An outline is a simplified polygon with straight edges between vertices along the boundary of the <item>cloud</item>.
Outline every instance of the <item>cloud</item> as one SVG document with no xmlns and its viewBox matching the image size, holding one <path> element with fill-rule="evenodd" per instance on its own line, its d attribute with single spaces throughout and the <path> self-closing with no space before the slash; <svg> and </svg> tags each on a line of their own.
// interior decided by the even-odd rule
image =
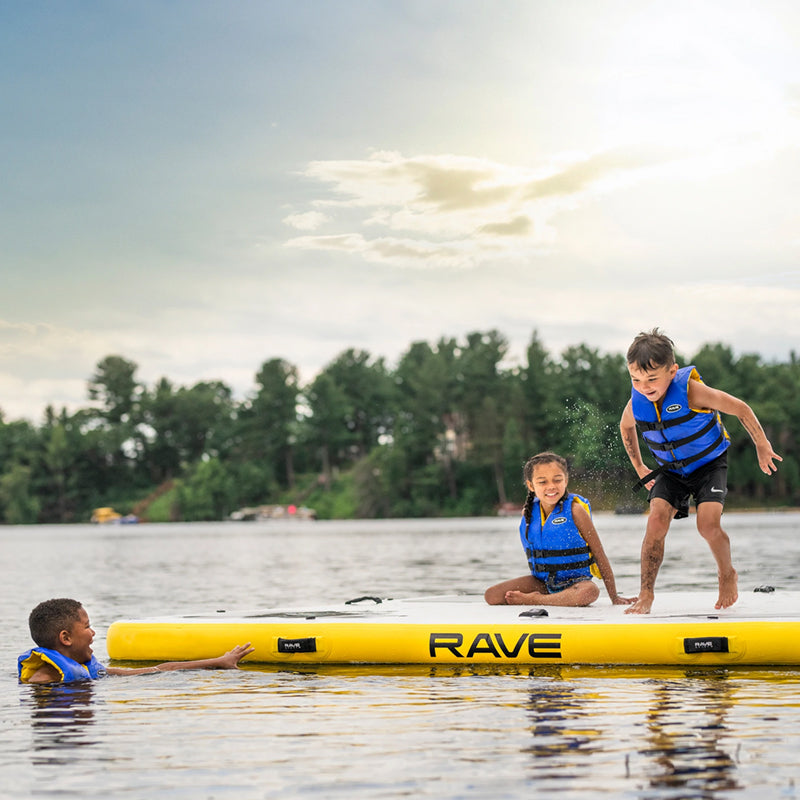
<svg viewBox="0 0 800 800">
<path fill-rule="evenodd" d="M 329 216 L 317 211 L 310 211 L 305 213 L 291 214 L 283 219 L 284 223 L 298 230 L 311 231 L 315 230 L 330 220 Z"/>
<path fill-rule="evenodd" d="M 786 91 L 787 102 L 790 113 L 797 115 L 800 115 L 800 83 L 795 83 L 788 86 Z"/>
<path fill-rule="evenodd" d="M 482 226 L 479 230 L 480 233 L 498 236 L 524 236 L 529 235 L 532 231 L 532 223 L 530 219 L 523 215 L 521 215 L 507 222 L 499 222 Z"/>
<path fill-rule="evenodd" d="M 643 171 L 672 161 L 679 156 L 679 152 L 658 148 L 619 148 L 571 161 L 545 178 L 532 181 L 527 188 L 524 196 L 533 200 L 556 196 L 569 196 L 592 190 L 607 190 L 610 186 L 629 182 L 633 179 L 641 179 Z"/>
<path fill-rule="evenodd" d="M 421 188 L 415 202 L 421 205 L 434 207 L 439 213 L 448 213 L 476 209 L 485 209 L 503 205 L 513 200 L 517 190 L 515 182 L 504 180 L 500 165 L 492 164 L 480 165 L 473 167 L 470 160 L 463 163 L 457 161 L 438 163 L 426 160 L 412 160 L 407 163 L 408 175 Z"/>
<path fill-rule="evenodd" d="M 489 260 L 535 253 L 537 249 L 552 247 L 558 240 L 552 223 L 556 214 L 579 206 L 590 194 L 606 192 L 618 185 L 640 180 L 645 172 L 676 157 L 674 153 L 658 149 L 622 148 L 587 156 L 583 154 L 563 155 L 535 168 L 470 157 L 447 154 L 406 157 L 397 152 L 380 151 L 363 160 L 312 161 L 302 174 L 328 186 L 328 194 L 313 201 L 313 206 L 327 210 L 292 213 L 284 221 L 296 228 L 311 230 L 321 216 L 340 230 L 325 236 L 294 237 L 285 243 L 292 248 L 338 251 L 357 254 L 367 261 L 406 268 L 473 268 Z M 367 236 L 375 228 L 382 228 L 391 236 Z"/>
<path fill-rule="evenodd" d="M 401 264 L 408 268 L 429 268 L 433 267 L 450 269 L 467 268 L 474 266 L 474 258 L 466 244 L 457 242 L 441 243 L 420 240 L 389 237 L 366 238 L 359 233 L 337 235 L 298 237 L 288 241 L 286 246 L 309 250 L 337 251 L 362 256 L 367 262 L 391 264 Z"/>
<path fill-rule="evenodd" d="M 5 365 L 12 365 L 27 372 L 26 367 L 30 359 L 48 359 L 56 348 L 63 352 L 66 348 L 73 352 L 82 350 L 83 345 L 80 333 L 71 329 L 46 323 L 15 323 L 0 319 L 0 357 Z"/>
<path fill-rule="evenodd" d="M 164 374 L 179 385 L 190 385 L 201 379 L 221 379 L 229 382 L 241 391 L 250 387 L 261 355 L 252 352 L 252 334 L 224 327 L 204 309 L 193 312 L 172 311 L 168 316 L 156 314 L 148 319 L 149 325 L 144 325 L 142 319 L 120 317 L 114 330 L 77 328 L 64 324 L 0 322 L 0 411 L 6 420 L 25 418 L 37 421 L 46 405 L 52 404 L 57 412 L 66 407 L 70 412 L 89 406 L 87 384 L 101 358 L 113 354 L 121 355 L 139 365 L 138 379 L 150 385 Z M 211 337 L 201 334 L 211 326 L 218 332 Z"/>
</svg>

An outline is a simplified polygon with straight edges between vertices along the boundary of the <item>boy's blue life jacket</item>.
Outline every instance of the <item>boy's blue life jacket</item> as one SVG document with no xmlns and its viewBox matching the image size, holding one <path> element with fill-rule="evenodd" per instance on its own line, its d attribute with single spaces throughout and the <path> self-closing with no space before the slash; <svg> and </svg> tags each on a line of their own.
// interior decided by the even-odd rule
<svg viewBox="0 0 800 800">
<path fill-rule="evenodd" d="M 688 401 L 689 379 L 703 381 L 694 366 L 688 366 L 678 370 L 661 401 L 661 410 L 637 390 L 632 389 L 631 399 L 633 416 L 647 446 L 658 464 L 658 468 L 640 481 L 636 487 L 642 486 L 660 472 L 665 470 L 686 476 L 724 453 L 730 445 L 730 439 L 717 410 L 697 410 L 690 408 Z"/>
<path fill-rule="evenodd" d="M 23 682 L 28 682 L 31 676 L 46 663 L 54 668 L 61 674 L 61 681 L 66 682 L 101 678 L 106 675 L 105 669 L 93 654 L 88 664 L 81 664 L 55 650 L 39 647 L 35 647 L 18 657 L 18 677 Z"/>
<path fill-rule="evenodd" d="M 590 579 L 597 571 L 591 551 L 575 524 L 572 511 L 573 501 L 578 501 L 591 516 L 590 502 L 579 495 L 568 493 L 563 497 L 545 520 L 543 520 L 540 499 L 534 499 L 529 524 L 523 515 L 520 525 L 520 536 L 528 561 L 531 574 L 546 585 L 550 591 L 557 591 L 579 580 Z"/>
</svg>

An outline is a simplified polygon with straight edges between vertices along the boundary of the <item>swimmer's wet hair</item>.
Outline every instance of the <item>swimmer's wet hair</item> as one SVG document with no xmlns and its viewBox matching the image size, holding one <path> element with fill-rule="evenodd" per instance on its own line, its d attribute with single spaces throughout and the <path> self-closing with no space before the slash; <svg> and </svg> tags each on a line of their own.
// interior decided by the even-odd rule
<svg viewBox="0 0 800 800">
<path fill-rule="evenodd" d="M 83 607 L 81 603 L 75 600 L 67 598 L 57 598 L 44 601 L 37 605 L 31 612 L 29 616 L 29 626 L 32 639 L 40 647 L 51 649 L 56 649 L 61 631 L 71 629 L 74 624 L 80 620 L 80 611 Z"/>
</svg>

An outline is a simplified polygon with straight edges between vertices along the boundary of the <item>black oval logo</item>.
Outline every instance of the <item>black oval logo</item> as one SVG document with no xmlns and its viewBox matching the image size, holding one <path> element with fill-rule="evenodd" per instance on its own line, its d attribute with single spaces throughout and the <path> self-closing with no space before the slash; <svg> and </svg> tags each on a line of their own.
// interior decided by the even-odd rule
<svg viewBox="0 0 800 800">
<path fill-rule="evenodd" d="M 681 405 L 679 404 L 671 404 L 665 409 L 666 413 L 675 413 L 681 410 Z"/>
</svg>

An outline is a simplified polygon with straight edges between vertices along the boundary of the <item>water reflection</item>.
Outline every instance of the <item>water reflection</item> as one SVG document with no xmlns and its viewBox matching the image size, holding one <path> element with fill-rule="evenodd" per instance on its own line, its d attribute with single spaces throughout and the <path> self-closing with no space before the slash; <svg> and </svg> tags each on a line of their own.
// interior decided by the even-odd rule
<svg viewBox="0 0 800 800">
<path fill-rule="evenodd" d="M 650 761 L 648 786 L 655 789 L 682 790 L 681 796 L 712 799 L 721 791 L 742 788 L 736 777 L 737 766 L 735 758 L 725 749 L 724 742 L 734 743 L 735 738 L 726 723 L 727 714 L 734 704 L 734 690 L 724 673 L 712 675 L 687 671 L 683 679 L 655 683 L 653 687 L 653 703 L 646 716 L 647 744 L 640 752 Z"/>
<path fill-rule="evenodd" d="M 561 684 L 556 686 L 540 687 L 531 693 L 531 706 L 533 722 L 532 731 L 535 743 L 527 750 L 536 756 L 557 754 L 569 750 L 580 749 L 589 743 L 592 737 L 599 735 L 599 731 L 582 729 L 578 731 L 570 723 L 575 722 L 580 715 L 577 708 L 577 702 L 573 695 L 572 687 Z"/>
<path fill-rule="evenodd" d="M 74 758 L 74 746 L 94 746 L 98 741 L 90 735 L 95 721 L 94 688 L 92 681 L 82 681 L 73 683 L 50 685 L 29 686 L 30 693 L 22 701 L 30 703 L 32 736 L 33 764 L 69 764 Z"/>
<path fill-rule="evenodd" d="M 603 733 L 599 725 L 602 718 L 593 707 L 592 696 L 586 694 L 583 684 L 565 680 L 561 674 L 556 674 L 549 678 L 542 678 L 540 672 L 531 675 L 535 682 L 529 693 L 528 707 L 531 724 L 532 744 L 524 750 L 533 757 L 538 780 L 573 781 L 579 773 L 587 773 L 591 768 L 589 761 L 584 761 L 585 756 L 590 756 L 598 749 L 603 738 Z"/>
<path fill-rule="evenodd" d="M 0 706 L 6 710 L 0 730 L 0 792 L 18 798 L 116 798 L 248 800 L 254 798 L 349 800 L 357 798 L 538 798 L 558 793 L 559 800 L 675 800 L 679 798 L 800 797 L 795 787 L 800 736 L 800 669 L 714 669 L 500 665 L 284 665 L 249 665 L 238 673 L 185 672 L 57 687 L 19 686 L 15 680 L 0 681 Z M 364 594 L 395 596 L 484 591 L 487 573 L 500 573 L 518 561 L 519 541 L 502 521 L 452 521 L 453 533 L 413 521 L 324 525 L 283 533 L 265 525 L 143 527 L 138 531 L 99 531 L 88 526 L 26 527 L 25 534 L 0 525 L 1 594 L 18 619 L 18 633 L 0 643 L 9 672 L 16 663 L 26 611 L 63 584 L 63 562 L 79 547 L 92 554 L 69 591 L 90 602 L 99 617 L 95 651 L 104 652 L 103 632 L 114 619 L 230 607 L 279 607 L 295 594 L 310 558 L 337 568 L 315 572 L 317 596 L 334 603 Z M 800 515 L 726 515 L 743 584 L 796 585 Z M 617 577 L 621 585 L 638 582 L 641 519 L 609 519 L 606 548 L 629 569 Z M 686 585 L 686 563 L 709 563 L 704 540 L 689 530 L 662 568 L 664 583 Z M 706 567 L 691 590 L 708 590 L 712 576 Z M 14 566 L 36 562 L 35 574 Z"/>
<path fill-rule="evenodd" d="M 532 741 L 524 750 L 532 757 L 537 780 L 554 788 L 569 781 L 589 780 L 607 769 L 617 773 L 617 757 L 624 762 L 624 781 L 634 783 L 641 797 L 717 798 L 721 792 L 743 788 L 737 773 L 737 731 L 730 729 L 727 718 L 736 701 L 736 674 L 732 681 L 727 671 L 715 672 L 672 669 L 647 676 L 642 673 L 626 675 L 623 669 L 555 669 L 552 675 L 531 671 L 532 686 L 528 694 L 528 711 Z M 637 742 L 634 751 L 629 750 L 625 740 Z M 625 698 L 629 685 L 635 687 Z"/>
</svg>

